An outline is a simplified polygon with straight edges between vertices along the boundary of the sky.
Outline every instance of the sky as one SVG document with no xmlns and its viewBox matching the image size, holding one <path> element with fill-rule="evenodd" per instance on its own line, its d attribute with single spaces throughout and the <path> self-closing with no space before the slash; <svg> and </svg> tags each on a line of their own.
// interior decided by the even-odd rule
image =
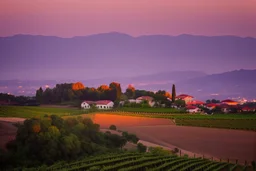
<svg viewBox="0 0 256 171">
<path fill-rule="evenodd" d="M 9 36 L 17 34 L 47 35 L 65 37 L 81 36 L 115 31 L 125 33 L 134 36 L 158 34 L 175 35 L 183 34 L 206 35 L 210 36 L 221 35 L 234 35 L 244 37 L 256 37 L 256 0 L 0 0 L 0 36 Z"/>
</svg>

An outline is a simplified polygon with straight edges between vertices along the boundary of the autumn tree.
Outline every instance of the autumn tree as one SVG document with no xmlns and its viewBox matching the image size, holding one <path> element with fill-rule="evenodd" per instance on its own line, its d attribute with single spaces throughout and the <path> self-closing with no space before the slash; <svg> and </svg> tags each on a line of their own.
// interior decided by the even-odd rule
<svg viewBox="0 0 256 171">
<path fill-rule="evenodd" d="M 172 86 L 172 101 L 174 104 L 176 97 L 176 89 L 174 83 Z"/>
<path fill-rule="evenodd" d="M 126 90 L 125 94 L 128 98 L 129 99 L 133 99 L 135 96 L 135 89 L 133 85 L 129 84 L 127 89 Z"/>
<path fill-rule="evenodd" d="M 72 90 L 76 90 L 74 91 L 78 90 L 85 89 L 85 86 L 80 82 L 75 82 L 77 83 L 73 83 L 72 86 Z"/>
</svg>

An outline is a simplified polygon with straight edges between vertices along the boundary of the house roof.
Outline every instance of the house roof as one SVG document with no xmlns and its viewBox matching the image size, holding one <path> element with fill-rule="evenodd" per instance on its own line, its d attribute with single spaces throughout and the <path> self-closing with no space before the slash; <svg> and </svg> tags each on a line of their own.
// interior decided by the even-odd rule
<svg viewBox="0 0 256 171">
<path fill-rule="evenodd" d="M 151 101 L 155 98 L 148 96 L 142 96 L 140 97 L 139 97 L 135 100 L 144 100 Z"/>
<path fill-rule="evenodd" d="M 110 103 L 111 102 L 113 101 L 107 100 L 100 100 L 95 102 L 97 103 L 95 104 L 100 105 L 106 105 Z"/>
<path fill-rule="evenodd" d="M 244 111 L 252 110 L 253 109 L 247 106 L 246 106 L 241 109 Z"/>
<path fill-rule="evenodd" d="M 187 105 L 199 105 L 206 104 L 204 102 L 196 100 L 194 100 L 192 101 L 187 103 Z"/>
<path fill-rule="evenodd" d="M 97 101 L 83 101 L 90 105 L 92 104 L 99 105 L 106 105 L 110 103 L 111 102 L 113 101 L 107 100 L 101 100 Z"/>
<path fill-rule="evenodd" d="M 199 107 L 193 106 L 187 106 L 186 109 L 197 109 Z"/>
<path fill-rule="evenodd" d="M 222 101 L 220 102 L 222 103 L 226 103 L 224 102 L 230 103 L 235 102 L 237 102 L 229 99 L 227 99 Z"/>
<path fill-rule="evenodd" d="M 181 94 L 175 98 L 182 99 L 189 97 L 192 98 L 194 97 L 186 94 Z"/>
<path fill-rule="evenodd" d="M 218 104 L 214 103 L 210 103 L 205 105 L 208 107 L 213 107 L 220 106 Z"/>
</svg>

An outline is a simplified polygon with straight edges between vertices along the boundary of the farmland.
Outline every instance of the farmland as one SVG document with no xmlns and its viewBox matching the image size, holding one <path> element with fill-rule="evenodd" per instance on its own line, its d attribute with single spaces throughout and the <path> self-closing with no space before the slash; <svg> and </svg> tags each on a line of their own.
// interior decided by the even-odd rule
<svg viewBox="0 0 256 171">
<path fill-rule="evenodd" d="M 222 162 L 216 162 L 201 158 L 196 158 L 178 157 L 174 155 L 161 155 L 150 153 L 137 153 L 125 152 L 127 153 L 122 153 L 103 155 L 91 157 L 69 163 L 60 162 L 48 167 L 44 166 L 32 169 L 29 171 L 38 170 L 44 170 L 49 171 L 60 170 L 73 171 L 86 170 L 90 170 L 99 171 L 97 170 L 106 171 L 133 171 L 138 170 L 145 171 L 143 170 L 158 171 L 174 171 L 178 170 L 182 171 L 189 170 L 205 171 L 209 170 L 224 171 L 234 170 L 238 171 L 242 170 L 247 171 L 252 171 L 252 166 L 247 165 L 243 166 Z"/>
<path fill-rule="evenodd" d="M 98 124 L 103 128 L 108 128 L 112 124 L 116 125 L 119 130 L 126 131 L 136 134 L 140 139 L 167 147 L 173 148 L 175 146 L 182 149 L 195 153 L 223 159 L 232 159 L 233 163 L 237 158 L 240 162 L 256 160 L 254 151 L 256 140 L 256 133 L 253 131 L 233 130 L 227 129 L 205 128 L 201 127 L 181 126 L 176 126 L 172 121 L 168 119 L 158 118 L 159 119 L 141 117 L 127 116 L 104 114 L 94 114 L 92 115 L 82 115 L 86 117 L 90 116 L 94 122 Z"/>
<path fill-rule="evenodd" d="M 59 116 L 71 115 L 82 114 L 86 112 L 81 110 L 82 109 L 74 108 L 67 108 L 53 107 L 49 107 L 31 106 L 0 106 L 0 117 L 14 117 L 27 118 L 38 117 L 42 117 L 46 114 L 51 115 L 49 114 L 53 114 Z"/>
</svg>

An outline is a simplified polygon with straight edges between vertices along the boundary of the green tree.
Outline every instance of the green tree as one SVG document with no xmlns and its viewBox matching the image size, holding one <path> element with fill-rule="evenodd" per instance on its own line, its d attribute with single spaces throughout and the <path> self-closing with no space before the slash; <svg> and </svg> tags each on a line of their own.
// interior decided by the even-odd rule
<svg viewBox="0 0 256 171">
<path fill-rule="evenodd" d="M 129 99 L 133 99 L 135 96 L 135 89 L 132 85 L 128 85 L 128 89 L 127 87 L 125 94 L 128 98 Z"/>
<path fill-rule="evenodd" d="M 36 98 L 37 102 L 42 103 L 43 101 L 43 90 L 41 86 L 36 92 Z"/>
<path fill-rule="evenodd" d="M 116 130 L 118 128 L 114 125 L 110 125 L 109 129 L 112 130 Z"/>
<path fill-rule="evenodd" d="M 116 82 L 112 82 L 112 84 L 111 82 L 109 86 L 111 90 L 111 92 L 110 90 L 112 97 L 111 95 L 112 99 L 110 100 L 114 101 L 116 100 L 120 100 L 120 99 L 122 92 L 120 84 Z"/>
<path fill-rule="evenodd" d="M 185 107 L 186 104 L 184 100 L 178 99 L 180 100 L 176 100 L 174 103 L 178 106 L 181 107 Z"/>
<path fill-rule="evenodd" d="M 68 92 L 68 96 L 69 100 L 73 100 L 75 96 L 75 95 L 72 89 L 69 89 Z M 78 91 L 80 92 L 79 89 Z"/>
<path fill-rule="evenodd" d="M 176 99 L 176 91 L 175 84 L 173 84 L 172 87 L 172 102 L 174 103 Z"/>
<path fill-rule="evenodd" d="M 147 146 L 145 146 L 141 143 L 138 143 L 137 146 L 137 150 L 141 153 L 142 153 L 146 152 L 147 148 Z"/>
</svg>

